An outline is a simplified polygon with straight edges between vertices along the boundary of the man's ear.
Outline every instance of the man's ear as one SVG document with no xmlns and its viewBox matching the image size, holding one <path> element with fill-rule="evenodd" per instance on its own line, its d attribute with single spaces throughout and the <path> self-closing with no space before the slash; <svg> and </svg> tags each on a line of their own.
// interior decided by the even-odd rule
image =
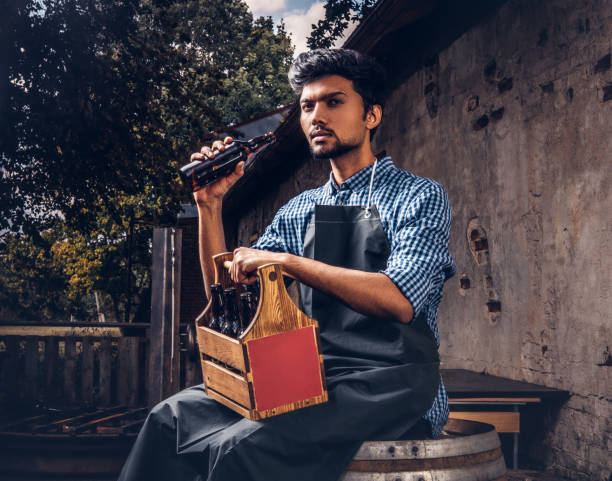
<svg viewBox="0 0 612 481">
<path fill-rule="evenodd" d="M 366 115 L 366 126 L 370 131 L 376 127 L 381 123 L 382 119 L 382 109 L 380 105 L 376 104 L 377 105 L 372 105 Z"/>
</svg>

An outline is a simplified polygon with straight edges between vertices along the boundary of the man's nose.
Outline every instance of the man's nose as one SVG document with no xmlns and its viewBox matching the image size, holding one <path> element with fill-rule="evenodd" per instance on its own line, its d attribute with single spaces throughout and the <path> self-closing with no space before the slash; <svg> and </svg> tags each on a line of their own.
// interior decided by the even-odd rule
<svg viewBox="0 0 612 481">
<path fill-rule="evenodd" d="M 326 122 L 326 115 L 325 106 L 318 102 L 313 106 L 312 115 L 311 119 L 312 125 L 324 125 Z"/>
</svg>

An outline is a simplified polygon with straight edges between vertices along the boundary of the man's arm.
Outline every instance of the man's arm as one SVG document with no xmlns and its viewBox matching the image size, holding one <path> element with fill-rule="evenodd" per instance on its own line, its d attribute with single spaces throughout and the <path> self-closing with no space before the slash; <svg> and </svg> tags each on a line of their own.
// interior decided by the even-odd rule
<svg viewBox="0 0 612 481">
<path fill-rule="evenodd" d="M 398 227 L 392 237 L 391 252 L 385 269 L 377 274 L 332 266 L 306 258 L 284 253 L 265 252 L 253 249 L 240 248 L 234 251 L 234 261 L 231 272 L 232 278 L 241 282 L 253 282 L 256 268 L 267 263 L 279 263 L 287 274 L 316 289 L 340 299 L 353 309 L 367 315 L 392 318 L 405 323 L 410 322 L 415 312 L 419 312 L 429 295 L 431 284 L 448 275 L 447 270 L 452 269 L 454 264 L 448 250 L 451 213 L 447 195 L 441 185 L 424 178 L 418 191 L 407 200 L 402 211 L 398 216 Z"/>
<path fill-rule="evenodd" d="M 198 211 L 198 222 L 199 256 L 207 298 L 210 298 L 210 284 L 214 282 L 214 265 L 212 260 L 213 256 L 227 251 L 222 220 L 222 199 L 232 185 L 243 175 L 244 162 L 240 162 L 232 173 L 214 183 L 208 185 L 194 193 L 194 197 Z M 231 137 L 227 137 L 224 142 L 218 141 L 214 142 L 211 148 L 206 146 L 202 148 L 200 153 L 192 153 L 191 160 L 203 160 L 214 157 L 213 150 L 224 151 L 224 145 L 232 142 Z"/>
<path fill-rule="evenodd" d="M 220 253 L 227 252 L 222 221 L 222 200 L 211 202 L 198 204 L 198 222 L 199 256 L 207 298 L 210 299 L 210 286 L 214 281 L 214 266 L 212 261 L 212 257 Z"/>
<path fill-rule="evenodd" d="M 244 273 L 252 273 L 257 267 L 269 263 L 280 263 L 285 273 L 301 282 L 329 295 L 339 298 L 356 311 L 371 316 L 392 318 L 405 323 L 409 323 L 413 316 L 413 311 L 411 303 L 385 274 L 368 272 L 332 266 L 315 260 L 286 253 L 278 253 L 246 248 L 239 248 L 234 251 L 234 261 L 230 272 L 235 282 L 253 282 L 254 276 L 247 277 Z"/>
</svg>

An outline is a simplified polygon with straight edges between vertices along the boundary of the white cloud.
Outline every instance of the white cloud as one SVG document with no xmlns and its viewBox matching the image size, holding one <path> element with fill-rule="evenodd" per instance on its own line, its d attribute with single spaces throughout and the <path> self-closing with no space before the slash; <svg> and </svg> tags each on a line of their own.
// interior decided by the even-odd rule
<svg viewBox="0 0 612 481">
<path fill-rule="evenodd" d="M 308 50 L 306 43 L 307 38 L 311 35 L 312 25 L 324 18 L 325 14 L 324 1 L 317 1 L 310 6 L 308 10 L 295 10 L 284 15 L 284 20 L 287 30 L 291 35 L 293 43 L 295 47 L 295 57 L 300 53 Z M 360 22 L 350 22 L 342 37 L 335 41 L 333 47 L 340 48 Z"/>
<path fill-rule="evenodd" d="M 283 11 L 286 7 L 286 0 L 245 0 L 248 6 L 255 17 L 262 16 L 266 16 L 276 12 Z"/>
<path fill-rule="evenodd" d="M 312 24 L 316 24 L 319 20 L 325 17 L 324 1 L 317 1 L 310 6 L 308 10 L 296 10 L 284 15 L 284 22 L 287 30 L 291 35 L 293 43 L 295 47 L 295 55 L 308 50 L 306 43 L 307 37 L 309 37 L 312 29 Z"/>
</svg>

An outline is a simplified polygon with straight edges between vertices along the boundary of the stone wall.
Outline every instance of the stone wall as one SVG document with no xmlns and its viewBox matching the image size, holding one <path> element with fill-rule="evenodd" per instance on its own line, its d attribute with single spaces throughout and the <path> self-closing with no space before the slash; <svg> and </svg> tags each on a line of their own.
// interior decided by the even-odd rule
<svg viewBox="0 0 612 481">
<path fill-rule="evenodd" d="M 612 71 L 611 67 L 612 3 L 604 0 L 552 0 L 546 1 L 512 0 L 463 35 L 394 90 L 385 109 L 384 121 L 375 139 L 376 150 L 385 149 L 402 168 L 439 180 L 448 190 L 454 213 L 451 246 L 459 274 L 447 283 L 439 317 L 443 367 L 471 369 L 571 391 L 571 398 L 547 419 L 544 432 L 534 438 L 529 454 L 548 468 L 573 479 L 607 481 L 611 475 L 612 382 Z M 325 163 L 310 161 L 242 218 L 238 228 L 237 243 L 247 246 L 263 229 L 277 209 L 294 194 L 325 181 L 330 171 Z"/>
<path fill-rule="evenodd" d="M 612 3 L 604 1 L 522 1 L 508 1 L 497 13 L 463 35 L 447 49 L 393 92 L 385 111 L 385 122 L 376 137 L 376 146 L 385 148 L 401 166 L 420 175 L 436 178 L 447 188 L 453 206 L 452 249 L 458 268 L 458 276 L 447 283 L 440 312 L 441 354 L 445 367 L 466 368 L 567 390 L 573 395 L 551 421 L 541 447 L 533 448 L 548 466 L 574 479 L 607 480 L 611 472 L 612 324 L 612 74 L 611 65 Z"/>
</svg>

